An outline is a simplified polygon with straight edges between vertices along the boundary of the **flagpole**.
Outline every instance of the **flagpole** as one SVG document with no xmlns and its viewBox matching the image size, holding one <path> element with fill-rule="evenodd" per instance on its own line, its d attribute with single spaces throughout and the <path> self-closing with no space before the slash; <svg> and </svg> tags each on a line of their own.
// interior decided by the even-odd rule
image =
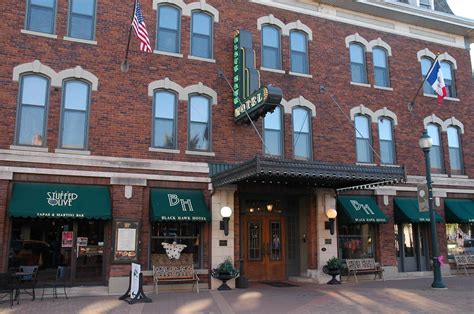
<svg viewBox="0 0 474 314">
<path fill-rule="evenodd" d="M 128 57 L 129 49 L 131 38 L 131 34 L 133 25 L 133 21 L 135 13 L 137 2 L 137 0 L 136 0 L 133 8 L 129 30 L 127 45 L 125 54 L 125 58 L 121 65 L 121 71 L 125 73 L 128 72 L 129 67 L 128 62 Z"/>
<path fill-rule="evenodd" d="M 413 106 L 414 108 L 416 98 L 418 97 L 419 93 L 422 88 L 424 83 L 428 77 L 432 70 L 437 60 L 438 60 L 439 54 L 437 54 L 436 57 L 432 63 L 431 66 L 427 72 L 427 73 L 419 86 L 416 93 L 411 102 L 408 103 L 408 111 L 411 112 L 413 111 Z"/>
</svg>

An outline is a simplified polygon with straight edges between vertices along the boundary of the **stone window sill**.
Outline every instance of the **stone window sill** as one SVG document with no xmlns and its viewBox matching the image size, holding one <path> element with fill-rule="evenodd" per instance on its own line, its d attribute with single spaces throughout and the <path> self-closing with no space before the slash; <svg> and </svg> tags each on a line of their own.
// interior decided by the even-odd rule
<svg viewBox="0 0 474 314">
<path fill-rule="evenodd" d="M 183 54 L 177 53 L 168 52 L 157 50 L 152 51 L 156 54 L 168 56 L 175 57 L 183 58 Z"/>
<path fill-rule="evenodd" d="M 91 155 L 91 153 L 90 151 L 82 150 L 64 149 L 55 149 L 55 153 L 62 154 L 67 154 L 84 155 Z"/>
<path fill-rule="evenodd" d="M 202 61 L 212 63 L 216 63 L 216 60 L 215 59 L 207 58 L 198 57 L 190 55 L 188 55 L 188 59 L 193 60 Z"/>
<path fill-rule="evenodd" d="M 97 41 L 83 39 L 70 37 L 65 36 L 64 35 L 63 40 L 75 42 L 87 44 L 93 45 L 97 45 Z"/>
<path fill-rule="evenodd" d="M 20 32 L 24 34 L 27 34 L 32 35 L 45 37 L 53 39 L 57 39 L 57 35 L 53 34 L 39 32 L 27 30 L 26 29 L 22 29 Z"/>
<path fill-rule="evenodd" d="M 150 147 L 149 150 L 151 152 L 169 153 L 175 154 L 179 154 L 180 152 L 180 150 L 172 149 L 160 148 Z"/>
<path fill-rule="evenodd" d="M 187 150 L 184 152 L 188 155 L 204 156 L 215 157 L 215 153 L 213 152 L 196 151 L 193 151 Z"/>
<path fill-rule="evenodd" d="M 364 83 L 352 82 L 351 80 L 350 84 L 353 85 L 357 86 L 368 87 L 370 88 L 371 86 L 370 84 Z"/>
<path fill-rule="evenodd" d="M 283 74 L 287 73 L 283 70 L 279 69 L 268 68 L 264 67 L 260 67 L 260 70 L 270 72 L 282 74 Z"/>
<path fill-rule="evenodd" d="M 13 150 L 29 151 L 42 152 L 48 152 L 48 147 L 42 147 L 28 146 L 12 145 L 11 144 L 10 149 Z"/>
<path fill-rule="evenodd" d="M 308 78 L 313 78 L 313 76 L 309 74 L 303 73 L 301 73 L 289 71 L 290 76 L 291 75 L 303 77 Z"/>
</svg>

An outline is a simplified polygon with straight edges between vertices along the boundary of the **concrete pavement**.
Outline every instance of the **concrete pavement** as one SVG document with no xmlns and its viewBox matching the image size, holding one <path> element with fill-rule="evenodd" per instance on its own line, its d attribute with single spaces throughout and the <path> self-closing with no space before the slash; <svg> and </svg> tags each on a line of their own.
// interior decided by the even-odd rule
<svg viewBox="0 0 474 314">
<path fill-rule="evenodd" d="M 49 299 L 32 301 L 24 296 L 19 305 L 15 304 L 11 310 L 7 301 L 0 304 L 0 313 L 82 313 L 171 313 L 175 314 L 196 313 L 292 313 L 296 314 L 305 313 L 466 313 L 474 313 L 474 276 L 463 276 L 445 277 L 444 282 L 448 285 L 448 290 L 434 290 L 430 288 L 432 278 L 427 278 L 384 281 L 367 281 L 356 283 L 345 283 L 336 286 L 296 283 L 299 286 L 279 288 L 253 282 L 249 289 L 237 289 L 230 291 L 216 291 L 204 290 L 198 294 L 194 292 L 164 292 L 157 295 L 150 293 L 146 295 L 152 299 L 154 303 L 140 303 L 133 305 L 118 300 L 118 296 L 96 296 L 72 297 L 66 300 L 62 296 L 55 300 Z"/>
</svg>

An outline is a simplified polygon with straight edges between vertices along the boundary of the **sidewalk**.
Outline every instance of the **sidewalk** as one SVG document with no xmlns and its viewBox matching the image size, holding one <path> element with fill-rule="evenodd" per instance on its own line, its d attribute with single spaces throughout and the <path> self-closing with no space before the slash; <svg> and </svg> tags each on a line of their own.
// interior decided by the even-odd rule
<svg viewBox="0 0 474 314">
<path fill-rule="evenodd" d="M 140 303 L 133 305 L 118 300 L 118 296 L 82 297 L 73 297 L 68 300 L 61 297 L 55 300 L 49 299 L 32 301 L 28 298 L 22 299 L 19 305 L 15 304 L 11 310 L 7 301 L 0 304 L 0 313 L 101 313 L 173 313 L 177 314 L 194 313 L 304 313 L 447 313 L 474 313 L 474 275 L 442 278 L 448 287 L 448 290 L 434 290 L 430 288 L 432 280 L 427 278 L 385 281 L 368 281 L 357 283 L 346 283 L 336 286 L 299 283 L 294 287 L 278 288 L 259 283 L 252 283 L 250 288 L 227 291 L 215 291 L 205 290 L 198 294 L 194 292 L 164 292 L 157 295 L 150 293 L 146 295 L 152 299 L 154 303 Z"/>
</svg>

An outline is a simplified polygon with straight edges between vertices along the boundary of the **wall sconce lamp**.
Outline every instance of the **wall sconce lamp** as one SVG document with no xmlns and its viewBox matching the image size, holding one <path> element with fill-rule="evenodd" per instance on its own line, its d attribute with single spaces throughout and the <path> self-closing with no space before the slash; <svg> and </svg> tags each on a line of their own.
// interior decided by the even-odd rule
<svg viewBox="0 0 474 314">
<path fill-rule="evenodd" d="M 266 207 L 268 212 L 272 212 L 273 208 L 273 204 L 267 204 Z"/>
<path fill-rule="evenodd" d="M 229 223 L 230 217 L 232 214 L 232 209 L 229 207 L 225 206 L 221 208 L 220 213 L 222 217 L 222 221 L 220 221 L 220 230 L 224 230 L 224 234 L 226 237 L 229 233 Z"/>
<path fill-rule="evenodd" d="M 325 222 L 325 228 L 326 230 L 330 230 L 330 234 L 333 235 L 334 233 L 334 225 L 335 219 L 337 215 L 337 211 L 333 208 L 328 208 L 325 212 L 326 216 L 328 217 L 329 221 Z"/>
</svg>

